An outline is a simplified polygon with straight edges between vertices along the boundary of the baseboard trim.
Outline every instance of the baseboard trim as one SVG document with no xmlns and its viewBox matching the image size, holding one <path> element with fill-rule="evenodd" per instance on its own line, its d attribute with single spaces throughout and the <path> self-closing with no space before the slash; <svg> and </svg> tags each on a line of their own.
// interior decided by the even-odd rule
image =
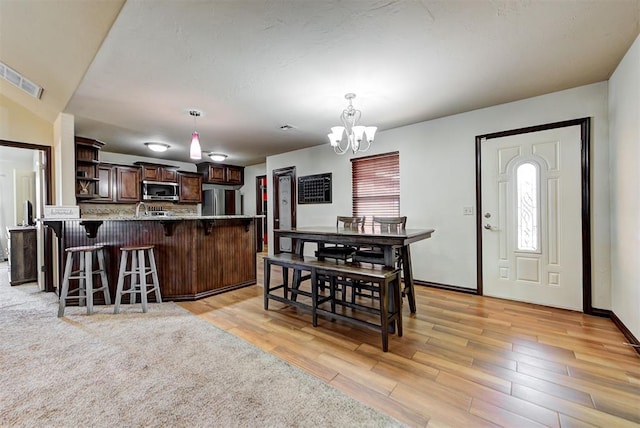
<svg viewBox="0 0 640 428">
<path fill-rule="evenodd" d="M 440 289 L 454 291 L 462 293 L 469 294 L 477 295 L 477 290 L 456 286 L 451 285 L 432 282 L 418 280 L 414 280 L 414 284 Z"/>
<path fill-rule="evenodd" d="M 601 309 L 593 307 L 592 307 L 590 312 L 589 315 L 591 315 L 601 317 L 611 318 L 612 314 L 613 313 L 609 310 Z"/>
<path fill-rule="evenodd" d="M 633 347 L 638 354 L 640 354 L 640 342 L 633 334 L 624 324 L 613 311 L 610 311 L 610 318 L 616 326 L 622 333 L 626 339 L 629 345 Z"/>
</svg>

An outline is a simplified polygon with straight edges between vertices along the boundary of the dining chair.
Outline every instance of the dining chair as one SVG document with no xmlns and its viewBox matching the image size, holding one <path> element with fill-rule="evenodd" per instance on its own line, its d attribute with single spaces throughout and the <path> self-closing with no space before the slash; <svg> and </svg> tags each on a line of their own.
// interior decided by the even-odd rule
<svg viewBox="0 0 640 428">
<path fill-rule="evenodd" d="M 389 233 L 398 233 L 405 230 L 407 218 L 406 216 L 392 217 L 380 217 L 374 216 L 372 228 L 374 232 Z M 376 265 L 385 265 L 384 252 L 381 247 L 372 247 L 364 248 L 362 247 L 357 249 L 353 258 L 353 262 L 364 263 L 370 263 Z M 370 289 L 366 287 L 358 286 L 352 288 L 352 294 L 351 298 L 354 302 L 356 295 L 375 298 L 376 289 Z M 402 265 L 401 249 L 396 249 L 394 253 L 394 265 L 400 269 Z M 368 289 L 371 294 L 362 294 L 363 289 Z"/>
<path fill-rule="evenodd" d="M 358 247 L 348 245 L 338 244 L 326 246 L 326 244 L 319 247 L 315 254 L 317 258 L 334 259 L 338 263 L 340 261 L 345 262 L 352 261 Z M 343 230 L 364 230 L 365 216 L 337 216 L 336 223 L 336 228 L 338 231 Z M 324 291 L 326 282 L 329 280 L 321 276 L 318 279 L 320 290 Z M 345 298 L 345 288 L 346 284 L 339 280 L 338 285 L 344 301 Z"/>
<path fill-rule="evenodd" d="M 339 244 L 320 247 L 315 253 L 316 257 L 335 259 L 336 261 L 341 260 L 345 262 L 353 259 L 357 249 L 356 247 Z M 337 216 L 336 225 L 337 230 L 364 230 L 365 218 L 364 216 L 349 217 L 347 216 Z"/>
<path fill-rule="evenodd" d="M 381 217 L 373 216 L 373 230 L 383 233 L 397 233 L 406 229 L 407 216 L 392 217 Z M 382 248 L 376 247 L 372 247 L 368 248 L 359 248 L 354 256 L 353 261 L 360 262 L 378 264 L 384 264 L 384 254 Z M 399 248 L 396 252 L 395 257 L 396 266 L 399 267 L 401 258 Z"/>
</svg>

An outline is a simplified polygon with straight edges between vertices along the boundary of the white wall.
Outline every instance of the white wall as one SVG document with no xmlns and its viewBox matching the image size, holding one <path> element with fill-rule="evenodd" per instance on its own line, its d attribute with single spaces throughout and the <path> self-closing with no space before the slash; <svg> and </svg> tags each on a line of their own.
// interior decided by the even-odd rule
<svg viewBox="0 0 640 428">
<path fill-rule="evenodd" d="M 640 169 L 640 37 L 638 37 L 619 65 L 610 80 L 609 87 L 611 182 L 611 251 L 612 281 L 612 310 L 636 338 L 640 338 L 640 182 L 638 176 Z"/>
<path fill-rule="evenodd" d="M 607 98 L 607 81 L 569 90 L 380 132 L 371 148 L 365 155 L 395 151 L 400 151 L 401 191 L 401 214 L 408 216 L 407 228 L 434 228 L 437 232 L 429 239 L 411 245 L 415 279 L 476 289 L 476 245 L 475 216 L 463 216 L 463 206 L 475 206 L 475 136 L 488 133 L 585 117 L 592 117 L 592 259 L 594 284 L 593 303 L 596 308 L 610 309 L 610 290 L 609 185 L 608 178 L 609 156 Z M 328 172 L 333 172 L 333 203 L 320 205 L 297 205 L 297 226 L 332 225 L 336 215 L 351 215 L 351 180 L 350 155 L 337 156 L 328 144 L 274 156 L 267 158 L 268 189 L 272 189 L 271 176 L 273 169 L 295 165 L 297 176 Z M 267 224 L 272 225 L 271 209 Z M 270 193 L 270 208 L 274 206 Z M 272 243 L 272 228 L 268 235 Z"/>
<path fill-rule="evenodd" d="M 173 166 L 178 167 L 179 170 L 191 172 L 196 172 L 197 168 L 195 164 L 154 158 L 137 156 L 118 153 L 108 152 L 101 150 L 99 153 L 99 158 L 100 162 L 104 162 L 125 165 L 132 165 L 136 162 L 145 162 Z"/>
<path fill-rule="evenodd" d="M 245 167 L 244 172 L 244 184 L 240 191 L 243 197 L 244 211 L 242 212 L 246 215 L 256 215 L 256 176 L 266 175 L 266 163 L 254 165 Z"/>
</svg>

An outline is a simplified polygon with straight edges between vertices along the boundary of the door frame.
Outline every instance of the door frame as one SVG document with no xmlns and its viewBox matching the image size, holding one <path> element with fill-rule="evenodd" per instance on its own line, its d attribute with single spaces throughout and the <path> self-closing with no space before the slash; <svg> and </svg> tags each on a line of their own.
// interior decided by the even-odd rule
<svg viewBox="0 0 640 428">
<path fill-rule="evenodd" d="M 0 146 L 42 151 L 44 152 L 45 174 L 45 196 L 44 205 L 51 205 L 53 200 L 52 187 L 52 148 L 49 146 L 5 140 L 0 139 Z M 44 245 L 44 257 L 43 262 L 45 267 L 53 266 L 53 233 L 47 226 L 44 231 L 45 242 Z M 54 291 L 53 282 L 53 269 L 45 268 L 44 277 L 44 291 Z M 42 269 L 39 265 L 37 269 Z"/>
<path fill-rule="evenodd" d="M 292 200 L 290 205 L 291 207 L 291 225 L 294 229 L 297 224 L 297 206 L 296 171 L 296 166 L 291 166 L 289 167 L 274 169 L 272 172 L 272 183 L 273 191 L 272 210 L 273 214 L 272 221 L 272 230 L 276 229 L 276 219 L 279 221 L 280 216 L 279 203 L 279 184 L 278 177 L 288 175 L 292 178 L 291 183 L 292 186 L 291 191 Z M 274 233 L 273 242 L 273 254 L 280 254 L 280 239 Z M 295 249 L 295 240 L 292 240 L 292 244 Z"/>
<path fill-rule="evenodd" d="M 477 289 L 476 294 L 483 295 L 482 240 L 483 235 L 482 230 L 483 221 L 482 216 L 481 169 L 481 144 L 486 140 L 573 126 L 579 126 L 581 135 L 580 155 L 581 159 L 581 213 L 582 245 L 582 279 L 583 313 L 593 315 L 599 315 L 601 311 L 592 307 L 592 277 L 591 254 L 591 220 L 590 209 L 591 199 L 590 172 L 591 162 L 590 158 L 591 130 L 591 117 L 575 119 L 551 123 L 475 136 L 476 174 L 476 219 Z"/>
<path fill-rule="evenodd" d="M 255 177 L 256 211 L 256 215 L 266 215 L 266 208 L 264 205 L 263 194 L 263 182 L 265 183 L 264 188 L 266 188 L 266 175 L 260 175 Z M 264 247 L 264 235 L 266 232 L 266 218 L 260 218 L 256 223 L 256 240 L 257 248 L 258 252 L 262 252 Z"/>
</svg>

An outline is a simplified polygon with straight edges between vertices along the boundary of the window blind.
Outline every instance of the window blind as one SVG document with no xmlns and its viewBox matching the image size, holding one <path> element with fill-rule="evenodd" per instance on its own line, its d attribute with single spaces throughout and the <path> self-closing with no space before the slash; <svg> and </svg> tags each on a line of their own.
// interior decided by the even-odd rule
<svg viewBox="0 0 640 428">
<path fill-rule="evenodd" d="M 352 159 L 352 192 L 353 216 L 366 216 L 366 225 L 371 225 L 373 216 L 393 217 L 400 216 L 400 187 L 399 164 L 399 152 L 393 152 L 384 154 Z"/>
</svg>

